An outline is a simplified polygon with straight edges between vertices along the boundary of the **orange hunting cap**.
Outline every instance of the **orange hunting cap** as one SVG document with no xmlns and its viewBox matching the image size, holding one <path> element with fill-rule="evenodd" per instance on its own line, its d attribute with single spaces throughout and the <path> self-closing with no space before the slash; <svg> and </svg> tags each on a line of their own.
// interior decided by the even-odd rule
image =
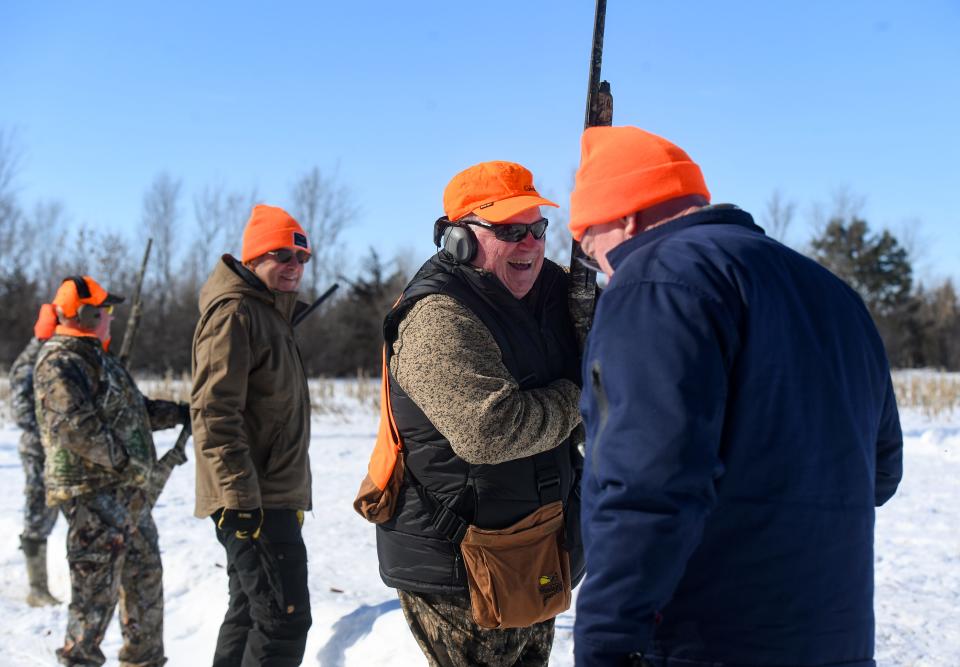
<svg viewBox="0 0 960 667">
<path fill-rule="evenodd" d="M 40 308 L 37 319 L 34 326 L 34 333 L 35 337 L 41 340 L 46 340 L 52 337 L 58 324 L 57 314 L 53 304 L 43 304 Z"/>
<path fill-rule="evenodd" d="M 569 228 L 574 238 L 579 241 L 588 227 L 607 223 L 671 199 L 694 194 L 702 195 L 709 201 L 710 195 L 699 167 L 685 151 L 663 138 L 632 126 L 599 126 L 585 129 L 581 142 L 581 162 L 577 171 L 571 201 Z"/>
<path fill-rule="evenodd" d="M 282 248 L 301 249 L 312 254 L 312 249 L 305 231 L 297 221 L 282 208 L 260 204 L 253 207 L 250 217 L 244 230 L 241 255 L 241 262 L 245 263 L 270 251 Z"/>
<path fill-rule="evenodd" d="M 471 212 L 492 223 L 502 222 L 522 211 L 541 205 L 557 207 L 556 203 L 541 197 L 534 187 L 532 172 L 517 163 L 501 161 L 489 161 L 474 165 L 454 176 L 445 189 L 443 199 L 444 210 L 448 219 L 454 222 Z"/>
<path fill-rule="evenodd" d="M 95 281 L 89 276 L 78 276 L 70 276 L 64 280 L 58 289 L 52 303 L 67 319 L 76 317 L 80 305 L 85 304 L 96 306 L 106 306 L 124 302 L 124 297 L 108 293 Z"/>
</svg>

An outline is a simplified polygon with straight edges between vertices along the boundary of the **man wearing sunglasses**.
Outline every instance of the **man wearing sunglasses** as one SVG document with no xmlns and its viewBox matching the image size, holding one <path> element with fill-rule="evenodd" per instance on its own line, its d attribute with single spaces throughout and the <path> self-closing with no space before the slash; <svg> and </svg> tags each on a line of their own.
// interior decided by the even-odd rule
<svg viewBox="0 0 960 667">
<path fill-rule="evenodd" d="M 570 231 L 609 277 L 584 352 L 584 370 L 589 376 L 582 403 L 587 436 L 583 492 L 584 539 L 590 571 L 579 594 L 574 635 L 576 663 L 585 667 L 648 664 L 656 666 L 765 665 L 874 667 L 873 565 L 874 509 L 894 495 L 902 474 L 902 437 L 887 358 L 870 315 L 857 293 L 820 265 L 766 236 L 746 212 L 729 204 L 712 206 L 701 170 L 680 147 L 636 127 L 587 128 L 571 203 Z"/>
<path fill-rule="evenodd" d="M 407 623 L 431 665 L 546 665 L 552 648 L 553 617 L 521 627 L 488 628 L 475 623 L 460 544 L 466 526 L 503 530 L 551 503 L 562 502 L 567 520 L 563 559 L 569 560 L 574 581 L 582 574 L 577 494 L 579 455 L 570 435 L 579 423 L 578 351 L 566 304 L 567 280 L 564 270 L 544 258 L 546 223 L 539 207 L 557 205 L 537 194 L 530 171 L 512 162 L 482 162 L 452 178 L 443 195 L 445 216 L 434 224 L 434 241 L 439 250 L 415 275 L 385 320 L 385 349 L 389 372 L 384 376 L 406 463 L 395 514 L 376 528 L 381 578 L 398 592 Z M 545 581 L 544 599 L 553 594 L 551 572 L 539 572 L 532 566 L 524 581 Z"/>
<path fill-rule="evenodd" d="M 188 421 L 188 405 L 145 398 L 117 358 L 107 352 L 114 306 L 124 299 L 108 292 L 89 276 L 71 276 L 61 284 L 52 303 L 58 322 L 52 337 L 41 348 L 33 375 L 37 419 L 46 458 L 45 471 L 46 503 L 61 508 L 68 523 L 67 556 L 72 586 L 64 645 L 56 652 L 63 665 L 102 665 L 106 659 L 99 646 L 119 600 L 122 641 L 119 657 L 121 664 L 159 667 L 164 664 L 162 567 L 156 526 L 150 513 L 151 474 L 157 464 L 152 430 L 171 428 Z"/>
<path fill-rule="evenodd" d="M 306 552 L 301 533 L 304 510 L 311 509 L 311 474 L 308 453 L 310 433 L 310 406 L 307 384 L 291 322 L 304 305 L 296 299 L 305 263 L 311 258 L 311 245 L 303 228 L 282 208 L 255 205 L 244 231 L 240 260 L 224 254 L 201 290 L 199 302 L 201 316 L 193 340 L 193 384 L 191 406 L 197 470 L 195 515 L 213 520 L 216 537 L 225 549 L 230 598 L 213 657 L 215 667 L 291 666 L 301 664 L 311 617 L 307 579 Z"/>
</svg>

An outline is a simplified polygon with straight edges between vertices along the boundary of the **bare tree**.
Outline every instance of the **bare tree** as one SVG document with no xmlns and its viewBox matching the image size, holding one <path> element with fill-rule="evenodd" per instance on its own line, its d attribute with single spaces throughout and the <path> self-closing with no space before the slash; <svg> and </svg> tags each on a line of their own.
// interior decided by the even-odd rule
<svg viewBox="0 0 960 667">
<path fill-rule="evenodd" d="M 173 276 L 173 260 L 178 239 L 177 228 L 179 216 L 179 199 L 181 182 L 172 178 L 168 173 L 162 172 L 157 176 L 144 196 L 142 218 L 144 234 L 154 239 L 153 249 L 154 257 L 150 263 L 157 269 L 156 274 L 162 284 L 171 284 Z"/>
<path fill-rule="evenodd" d="M 41 200 L 36 203 L 27 218 L 27 225 L 35 234 L 44 239 L 44 243 L 36 244 L 32 256 L 32 269 L 36 277 L 40 298 L 50 300 L 65 276 L 70 274 L 64 272 L 64 248 L 68 246 L 66 242 L 68 235 L 63 204 L 56 200 Z"/>
<path fill-rule="evenodd" d="M 545 252 L 546 256 L 558 264 L 565 266 L 569 265 L 572 243 L 572 237 L 568 228 L 569 215 L 565 208 L 551 209 L 544 212 L 549 221 Z"/>
<path fill-rule="evenodd" d="M 315 165 L 297 180 L 292 190 L 293 205 L 291 212 L 306 231 L 312 247 L 313 257 L 309 265 L 309 290 L 316 294 L 323 289 L 323 285 L 336 275 L 342 266 L 340 236 L 344 229 L 350 225 L 358 214 L 359 209 L 349 188 L 338 182 L 336 175 L 326 177 Z"/>
<path fill-rule="evenodd" d="M 810 216 L 815 236 L 822 236 L 827 226 L 833 221 L 851 221 L 856 218 L 861 218 L 866 201 L 864 197 L 853 192 L 849 186 L 842 186 L 835 189 L 831 194 L 830 202 L 826 204 L 822 203 L 815 203 L 811 208 Z"/>
<path fill-rule="evenodd" d="M 0 129 L 0 193 L 5 194 L 12 191 L 15 180 L 20 168 L 20 163 L 22 155 L 16 136 L 16 133 L 11 130 L 6 130 Z"/>
<path fill-rule="evenodd" d="M 770 236 L 780 241 L 784 241 L 795 214 L 796 206 L 794 202 L 785 200 L 778 188 L 772 194 L 767 202 L 763 217 L 763 224 L 766 231 Z"/>
<path fill-rule="evenodd" d="M 113 232 L 96 234 L 95 242 L 88 255 L 93 266 L 91 270 L 95 270 L 98 281 L 108 289 L 125 290 L 132 288 L 134 280 L 133 271 L 136 262 L 131 256 L 129 244 L 123 235 Z"/>
<path fill-rule="evenodd" d="M 895 233 L 901 244 L 907 252 L 913 267 L 914 275 L 919 279 L 924 279 L 932 285 L 942 281 L 937 276 L 933 275 L 933 268 L 931 264 L 930 248 L 933 244 L 930 237 L 926 232 L 924 225 L 921 219 L 913 217 L 902 220 L 890 230 Z"/>
<path fill-rule="evenodd" d="M 396 249 L 392 262 L 398 274 L 408 280 L 413 277 L 425 259 L 419 251 L 413 247 L 404 245 Z"/>
<path fill-rule="evenodd" d="M 21 154 L 15 134 L 11 131 L 0 129 L 0 266 L 7 268 L 19 265 L 20 260 L 16 246 L 17 239 L 21 237 L 20 231 L 23 225 L 22 212 L 18 203 L 15 187 L 15 182 L 20 168 Z"/>
<path fill-rule="evenodd" d="M 256 187 L 251 187 L 247 192 L 237 191 L 228 193 L 224 199 L 223 210 L 223 216 L 224 244 L 220 252 L 229 252 L 239 258 L 241 254 L 242 239 L 243 231 L 252 209 L 259 199 Z"/>
<path fill-rule="evenodd" d="M 188 274 L 193 282 L 197 282 L 213 267 L 215 254 L 221 251 L 223 246 L 221 239 L 224 233 L 224 189 L 222 185 L 207 186 L 193 196 L 193 206 L 195 222 L 194 236 L 190 252 L 187 258 Z"/>
<path fill-rule="evenodd" d="M 230 192 L 222 185 L 208 185 L 192 198 L 196 224 L 194 241 L 188 259 L 188 275 L 198 280 L 207 275 L 221 254 L 229 252 L 239 257 L 243 230 L 251 209 L 257 198 L 256 189 L 252 188 L 248 193 L 237 191 Z"/>
<path fill-rule="evenodd" d="M 545 255 L 558 264 L 565 266 L 569 265 L 572 245 L 572 236 L 568 230 L 569 216 L 569 211 L 566 204 L 570 199 L 570 194 L 574 188 L 576 169 L 572 168 L 570 172 L 567 188 L 563 198 L 556 198 L 550 190 L 544 190 L 543 196 L 560 204 L 560 208 L 543 208 L 542 213 L 549 219 Z"/>
</svg>

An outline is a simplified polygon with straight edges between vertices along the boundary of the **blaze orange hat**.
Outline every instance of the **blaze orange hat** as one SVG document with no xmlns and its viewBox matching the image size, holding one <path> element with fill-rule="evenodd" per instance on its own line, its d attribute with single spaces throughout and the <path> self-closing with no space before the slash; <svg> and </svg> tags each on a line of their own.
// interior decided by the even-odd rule
<svg viewBox="0 0 960 667">
<path fill-rule="evenodd" d="M 243 233 L 241 262 L 245 263 L 270 251 L 282 248 L 301 249 L 313 253 L 307 235 L 299 223 L 282 208 L 262 204 L 254 206 Z"/>
<path fill-rule="evenodd" d="M 557 204 L 540 196 L 534 186 L 531 172 L 519 164 L 502 161 L 490 161 L 474 165 L 454 176 L 445 189 L 443 199 L 444 210 L 448 219 L 454 222 L 471 212 L 492 223 L 502 222 L 522 211 L 541 205 L 557 207 Z"/>
<path fill-rule="evenodd" d="M 117 295 L 110 294 L 89 276 L 78 276 L 67 277 L 58 289 L 52 303 L 67 319 L 76 317 L 80 305 L 85 304 L 96 306 L 103 306 L 116 304 L 124 302 L 124 297 Z"/>
<path fill-rule="evenodd" d="M 35 337 L 41 340 L 46 340 L 52 337 L 58 324 L 56 310 L 53 304 L 43 304 L 40 308 L 37 319 L 34 326 L 34 333 Z"/>
<path fill-rule="evenodd" d="M 695 194 L 703 195 L 709 202 L 710 195 L 699 167 L 682 149 L 661 137 L 632 126 L 604 127 L 586 128 L 581 139 L 581 162 L 576 174 L 575 185 L 571 198 L 569 229 L 574 238 L 579 241 L 588 227 L 606 223 L 674 198 Z"/>
</svg>

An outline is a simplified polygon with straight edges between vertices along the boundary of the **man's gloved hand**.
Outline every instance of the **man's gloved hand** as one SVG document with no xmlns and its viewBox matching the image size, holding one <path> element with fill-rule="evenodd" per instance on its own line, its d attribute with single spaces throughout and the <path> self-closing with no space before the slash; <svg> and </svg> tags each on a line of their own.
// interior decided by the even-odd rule
<svg viewBox="0 0 960 667">
<path fill-rule="evenodd" d="M 259 538 L 264 515 L 261 507 L 252 510 L 224 509 L 217 523 L 218 528 L 226 532 L 234 532 L 236 538 L 243 540 L 251 538 L 255 540 Z"/>
<path fill-rule="evenodd" d="M 190 410 L 189 403 L 185 402 L 181 402 L 177 405 L 180 415 L 180 424 L 187 425 L 191 423 Z"/>
</svg>

